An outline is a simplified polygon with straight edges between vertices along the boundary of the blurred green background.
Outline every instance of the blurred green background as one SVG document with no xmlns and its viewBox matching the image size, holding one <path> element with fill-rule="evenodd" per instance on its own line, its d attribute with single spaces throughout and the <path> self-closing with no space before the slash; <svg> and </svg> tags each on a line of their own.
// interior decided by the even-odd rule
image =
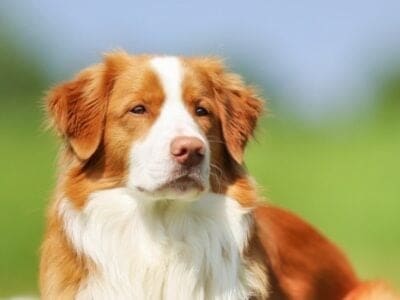
<svg viewBox="0 0 400 300">
<path fill-rule="evenodd" d="M 400 67 L 396 58 L 400 48 L 390 42 L 379 53 L 368 47 L 359 49 L 367 57 L 362 65 L 352 65 L 353 69 L 367 70 L 360 85 L 356 72 L 347 72 L 346 81 L 336 81 L 329 77 L 323 83 L 333 82 L 331 89 L 302 91 L 302 100 L 296 98 L 296 89 L 292 89 L 292 94 L 286 93 L 292 83 L 286 81 L 284 75 L 275 75 L 282 69 L 273 64 L 273 54 L 269 53 L 272 67 L 259 68 L 257 57 L 249 59 L 241 55 L 243 48 L 251 55 L 255 47 L 248 42 L 241 45 L 239 36 L 233 43 L 230 35 L 211 36 L 206 44 L 187 46 L 179 35 L 170 43 L 162 44 L 160 34 L 154 31 L 157 44 L 138 38 L 140 51 L 188 53 L 216 53 L 228 57 L 235 70 L 259 85 L 269 98 L 270 116 L 261 120 L 255 141 L 251 143 L 247 152 L 247 164 L 251 173 L 257 180 L 264 195 L 273 203 L 287 208 L 301 215 L 344 249 L 362 278 L 383 278 L 400 288 Z M 26 7 L 7 0 L 0 11 L 0 247 L 0 298 L 17 294 L 37 294 L 37 277 L 38 251 L 43 230 L 45 207 L 55 181 L 57 140 L 43 129 L 42 97 L 45 90 L 59 80 L 67 78 L 84 66 L 100 60 L 100 52 L 123 45 L 129 49 L 131 41 L 123 41 L 125 35 L 118 34 L 106 42 L 97 44 L 89 50 L 80 44 L 87 36 L 79 36 L 72 49 L 67 36 L 56 36 L 34 17 L 56 20 L 61 16 L 79 13 L 68 8 L 52 13 L 50 1 Z M 312 62 L 308 76 L 310 87 L 321 84 L 317 78 L 322 65 Z M 88 20 L 71 17 L 75 25 L 65 21 L 64 28 L 70 28 L 77 36 Z M 334 56 L 348 41 L 340 38 L 334 42 L 340 45 L 327 55 Z M 93 15 L 92 20 L 100 29 L 104 29 L 106 21 Z M 349 89 L 348 79 L 354 86 L 345 96 L 330 92 Z M 349 64 L 338 56 L 332 62 L 338 66 Z M 233 29 L 223 25 L 223 17 L 219 31 L 229 33 Z M 329 109 L 309 113 L 316 104 Z M 317 50 L 310 46 L 307 57 L 317 56 Z M 132 35 L 139 34 L 142 28 L 133 26 Z M 179 13 L 171 9 L 165 13 L 176 17 Z M 389 52 L 392 59 L 367 59 L 376 56 L 387 58 Z M 293 20 L 293 26 L 301 26 L 300 18 Z M 57 41 L 46 49 L 44 41 Z M 31 18 L 27 24 L 22 21 L 30 12 Z M 288 28 L 282 27 L 282 35 L 291 33 Z M 206 35 L 213 30 L 206 27 L 201 32 Z M 214 19 L 212 12 L 202 20 Z M 346 29 L 339 29 L 337 35 L 342 36 Z M 197 41 L 196 34 L 189 39 Z M 332 103 L 341 103 L 336 108 Z M 221 42 L 227 44 L 220 49 Z M 287 68 L 290 74 L 290 63 Z"/>
</svg>

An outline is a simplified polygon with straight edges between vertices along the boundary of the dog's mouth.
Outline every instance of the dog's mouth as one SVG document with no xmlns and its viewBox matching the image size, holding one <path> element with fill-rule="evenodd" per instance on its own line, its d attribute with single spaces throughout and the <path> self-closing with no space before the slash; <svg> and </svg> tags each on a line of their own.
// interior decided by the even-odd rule
<svg viewBox="0 0 400 300">
<path fill-rule="evenodd" d="M 198 174 L 187 174 L 185 175 L 178 176 L 176 177 L 171 179 L 162 185 L 156 190 L 160 191 L 167 190 L 167 189 L 172 190 L 179 192 L 185 192 L 192 189 L 202 191 L 206 188 L 201 178 Z"/>
<path fill-rule="evenodd" d="M 181 169 L 179 172 L 174 172 L 169 178 L 154 189 L 150 190 L 139 186 L 136 187 L 138 191 L 143 192 L 160 195 L 173 193 L 179 195 L 188 192 L 193 192 L 200 193 L 207 190 L 207 184 L 201 175 L 201 172 L 196 170 L 189 170 L 184 172 L 183 173 Z"/>
</svg>

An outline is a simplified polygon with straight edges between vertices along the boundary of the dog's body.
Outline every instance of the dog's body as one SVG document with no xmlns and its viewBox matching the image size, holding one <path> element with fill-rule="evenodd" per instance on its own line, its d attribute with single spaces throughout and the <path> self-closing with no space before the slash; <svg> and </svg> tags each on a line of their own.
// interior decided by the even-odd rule
<svg viewBox="0 0 400 300">
<path fill-rule="evenodd" d="M 244 148 L 262 110 L 262 102 L 237 76 L 226 72 L 216 59 L 139 56 L 130 56 L 124 53 L 115 53 L 107 56 L 104 63 L 86 69 L 73 80 L 54 89 L 48 96 L 48 109 L 55 126 L 65 139 L 66 146 L 61 155 L 60 175 L 54 201 L 49 211 L 47 231 L 42 249 L 41 270 L 41 290 L 43 299 L 328 299 L 352 299 L 364 291 L 346 260 L 339 250 L 303 221 L 283 210 L 259 204 L 259 197 L 242 164 Z"/>
</svg>

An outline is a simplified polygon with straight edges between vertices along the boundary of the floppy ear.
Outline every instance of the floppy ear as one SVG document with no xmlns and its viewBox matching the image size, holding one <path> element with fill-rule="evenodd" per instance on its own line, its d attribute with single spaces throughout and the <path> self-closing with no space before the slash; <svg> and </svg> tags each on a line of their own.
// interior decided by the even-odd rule
<svg viewBox="0 0 400 300">
<path fill-rule="evenodd" d="M 252 88 L 245 85 L 238 75 L 229 73 L 222 73 L 215 90 L 217 96 L 217 101 L 219 108 L 223 135 L 228 152 L 237 163 L 242 164 L 243 161 L 244 149 L 256 126 L 259 117 L 263 110 L 263 102 L 255 93 Z"/>
<path fill-rule="evenodd" d="M 99 64 L 84 70 L 80 73 L 72 80 L 62 84 L 52 89 L 47 96 L 47 110 L 53 125 L 66 140 L 71 147 L 73 151 L 80 160 L 86 160 L 90 158 L 99 146 L 102 137 L 108 100 L 108 83 L 104 64 Z"/>
<path fill-rule="evenodd" d="M 49 91 L 46 98 L 47 102 L 47 109 L 50 119 L 57 130 L 66 140 L 77 157 L 82 160 L 88 160 L 98 148 L 102 138 L 108 103 L 108 96 L 111 91 L 116 78 L 130 62 L 130 56 L 126 53 L 122 51 L 115 51 L 105 55 L 103 63 L 88 68 L 79 73 L 74 79 L 58 86 Z"/>
</svg>

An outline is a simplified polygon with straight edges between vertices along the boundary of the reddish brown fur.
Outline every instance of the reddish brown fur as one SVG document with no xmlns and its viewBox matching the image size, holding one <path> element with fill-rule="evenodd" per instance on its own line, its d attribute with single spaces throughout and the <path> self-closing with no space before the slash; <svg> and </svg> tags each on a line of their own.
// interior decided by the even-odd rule
<svg viewBox="0 0 400 300">
<path fill-rule="evenodd" d="M 294 215 L 280 208 L 267 206 L 258 206 L 254 211 L 257 228 L 257 234 L 266 252 L 269 267 L 277 281 L 276 289 L 282 293 L 286 299 L 310 300 L 315 299 L 341 299 L 353 288 L 357 285 L 357 280 L 351 268 L 343 254 L 332 244 L 309 225 Z"/>
<path fill-rule="evenodd" d="M 69 243 L 62 228 L 61 221 L 56 211 L 55 204 L 49 209 L 47 224 L 47 230 L 41 250 L 42 253 L 40 265 L 40 287 L 42 299 L 73 299 L 81 282 L 85 279 L 89 270 L 90 264 L 85 258 L 78 255 Z M 90 271 L 95 271 L 92 267 Z"/>
<path fill-rule="evenodd" d="M 211 182 L 214 192 L 226 194 L 237 200 L 244 206 L 251 206 L 258 201 L 257 193 L 242 164 L 243 156 L 246 143 L 253 133 L 257 121 L 263 110 L 263 101 L 258 98 L 252 88 L 245 85 L 240 77 L 225 70 L 220 60 L 209 58 L 192 58 L 184 60 L 188 66 L 186 70 L 187 75 L 184 82 L 184 93 L 185 99 L 195 99 L 200 100 L 201 105 L 212 111 L 211 124 L 200 124 L 207 136 L 211 146 L 212 160 L 212 171 Z M 199 121 L 208 122 L 203 120 Z"/>
<path fill-rule="evenodd" d="M 105 65 L 96 65 L 80 73 L 75 80 L 56 87 L 48 96 L 49 101 L 48 104 L 49 111 L 55 121 L 55 124 L 60 133 L 67 139 L 79 159 L 86 160 L 92 155 L 99 145 L 103 128 L 107 104 L 107 84 L 103 82 L 104 78 L 101 74 L 105 72 Z"/>
<path fill-rule="evenodd" d="M 361 284 L 348 295 L 344 300 L 396 300 L 400 299 L 400 296 L 393 291 L 388 285 L 382 282 L 368 282 Z"/>
<path fill-rule="evenodd" d="M 194 69 L 204 77 L 203 82 L 208 81 L 202 86 L 206 86 L 213 90 L 214 94 L 214 98 L 218 108 L 219 119 L 222 126 L 222 134 L 229 154 L 238 164 L 242 164 L 244 149 L 255 128 L 258 119 L 263 109 L 263 101 L 259 100 L 253 89 L 245 85 L 238 75 L 226 71 L 223 67 L 222 63 L 218 60 L 206 58 L 200 59 L 191 59 L 189 61 Z"/>
<path fill-rule="evenodd" d="M 73 80 L 57 87 L 49 93 L 47 102 L 49 113 L 57 130 L 64 138 L 66 146 L 61 156 L 60 175 L 54 202 L 49 210 L 46 235 L 43 243 L 40 276 L 42 299 L 71 299 L 88 273 L 97 271 L 86 258 L 78 255 L 67 239 L 61 225 L 61 221 L 55 208 L 58 201 L 66 195 L 78 209 L 83 207 L 89 195 L 95 191 L 124 185 L 126 175 L 129 146 L 137 139 L 144 135 L 157 117 L 164 98 L 163 90 L 156 76 L 149 70 L 148 63 L 149 56 L 132 56 L 119 52 L 108 55 L 103 63 L 84 70 Z M 265 282 L 265 289 L 270 289 L 271 299 L 341 299 L 359 284 L 347 261 L 340 251 L 304 221 L 281 209 L 258 204 L 259 197 L 242 164 L 244 148 L 253 131 L 262 109 L 262 103 L 251 88 L 245 85 L 238 76 L 227 72 L 219 60 L 207 58 L 183 58 L 186 77 L 183 84 L 183 96 L 189 112 L 199 103 L 212 113 L 206 119 L 193 116 L 208 138 L 211 146 L 212 160 L 211 186 L 214 192 L 228 195 L 247 207 L 254 208 L 253 216 L 255 223 L 254 231 L 245 254 L 248 262 Z M 135 119 L 128 113 L 138 101 L 146 103 L 151 109 L 147 119 Z M 268 273 L 269 286 L 265 280 Z M 358 299 L 353 296 L 348 300 Z"/>
</svg>

